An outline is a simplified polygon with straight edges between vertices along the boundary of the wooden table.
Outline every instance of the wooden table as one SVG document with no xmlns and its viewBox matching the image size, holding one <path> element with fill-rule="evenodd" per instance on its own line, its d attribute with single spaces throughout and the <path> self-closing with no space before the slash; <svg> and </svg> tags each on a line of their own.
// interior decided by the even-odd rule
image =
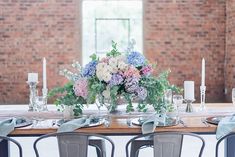
<svg viewBox="0 0 235 157">
<path fill-rule="evenodd" d="M 215 103 L 213 104 L 206 104 L 207 112 L 198 112 L 190 113 L 180 112 L 180 116 L 187 126 L 186 127 L 181 124 L 175 126 L 167 127 L 157 127 L 155 131 L 176 131 L 191 132 L 201 134 L 215 134 L 216 130 L 216 125 L 209 124 L 209 127 L 201 122 L 201 118 L 203 117 L 223 115 L 230 115 L 235 112 L 235 108 L 232 104 L 224 103 Z M 141 127 L 133 125 L 132 124 L 129 128 L 126 123 L 126 119 L 130 116 L 132 118 L 138 117 L 138 114 L 129 115 L 127 114 L 123 114 L 119 115 L 112 115 L 112 121 L 110 127 L 106 127 L 102 125 L 97 127 L 85 128 L 81 128 L 76 131 L 81 132 L 97 133 L 107 135 L 118 135 L 122 136 L 127 135 L 134 135 L 141 134 Z M 44 128 L 32 128 L 32 126 L 27 126 L 29 127 L 19 128 L 14 130 L 9 136 L 36 136 L 49 133 L 56 132 L 58 126 L 48 126 Z M 10 106 L 12 105 L 7 106 L 3 105 L 5 106 L 0 106 L 0 117 L 11 116 L 25 116 L 31 118 L 38 113 L 27 112 L 27 106 L 22 107 L 18 106 L 17 109 L 19 110 L 15 110 L 15 106 Z M 63 117 L 61 113 L 49 110 L 49 112 L 41 114 L 46 118 L 51 119 L 59 119 Z M 228 144 L 233 146 L 235 145 L 234 140 L 230 140 Z M 192 106 L 194 106 L 196 111 L 199 105 L 196 104 Z M 88 110 L 84 113 L 92 113 L 92 110 Z M 229 148 L 227 148 L 228 152 L 232 151 Z"/>
<path fill-rule="evenodd" d="M 216 128 L 218 126 L 210 124 L 208 128 L 206 125 L 201 122 L 201 118 L 204 117 L 222 115 L 232 115 L 235 111 L 235 107 L 232 106 L 232 104 L 218 103 L 219 104 L 206 104 L 208 112 L 198 112 L 190 113 L 180 112 L 180 116 L 187 126 L 187 128 L 180 124 L 175 126 L 167 127 L 157 127 L 155 131 L 177 131 L 192 132 L 202 134 L 215 134 Z M 120 115 L 112 115 L 112 121 L 110 127 L 106 127 L 102 125 L 94 128 L 93 127 L 89 128 L 81 128 L 76 131 L 80 132 L 84 132 L 97 133 L 108 135 L 135 135 L 141 133 L 141 127 L 133 125 L 129 127 L 127 126 L 126 121 L 128 114 L 122 114 Z M 33 128 L 30 126 L 16 129 L 10 134 L 13 136 L 21 136 L 38 135 L 50 133 L 57 131 L 57 127 L 53 127 L 39 128 Z M 10 116 L 25 116 L 31 119 L 33 115 L 38 113 L 31 113 L 24 111 L 14 111 L 10 110 L 3 112 L 1 110 L 1 105 L 0 108 L 0 118 L 3 116 L 7 116 L 8 112 L 11 112 Z M 57 112 L 52 111 L 47 113 L 42 114 L 44 118 L 53 119 L 58 119 L 62 118 L 62 114 Z M 138 117 L 138 114 L 134 114 L 129 116 L 132 118 Z M 90 111 L 84 112 L 88 114 L 91 113 Z M 195 108 L 199 107 L 196 103 Z"/>
</svg>

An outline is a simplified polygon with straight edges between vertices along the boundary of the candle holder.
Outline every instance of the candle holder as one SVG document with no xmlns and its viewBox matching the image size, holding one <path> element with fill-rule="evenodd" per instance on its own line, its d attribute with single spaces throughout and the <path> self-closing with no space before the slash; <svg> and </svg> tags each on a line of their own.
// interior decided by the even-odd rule
<svg viewBox="0 0 235 157">
<path fill-rule="evenodd" d="M 44 106 L 43 111 L 48 111 L 47 104 L 47 99 L 48 89 L 47 88 L 43 88 L 42 91 L 42 95 L 45 103 Z"/>
<path fill-rule="evenodd" d="M 192 102 L 194 102 L 194 100 L 183 100 L 185 101 L 187 105 L 186 108 L 186 112 L 190 113 L 193 112 Z"/>
<path fill-rule="evenodd" d="M 28 86 L 29 84 L 30 91 L 29 106 L 28 112 L 29 111 L 34 111 L 36 104 L 36 98 L 37 94 L 36 87 L 38 83 L 39 82 L 31 82 L 27 81 Z"/>
<path fill-rule="evenodd" d="M 205 102 L 206 90 L 206 86 L 200 86 L 201 102 L 199 110 L 201 111 L 205 111 L 206 109 Z"/>
</svg>

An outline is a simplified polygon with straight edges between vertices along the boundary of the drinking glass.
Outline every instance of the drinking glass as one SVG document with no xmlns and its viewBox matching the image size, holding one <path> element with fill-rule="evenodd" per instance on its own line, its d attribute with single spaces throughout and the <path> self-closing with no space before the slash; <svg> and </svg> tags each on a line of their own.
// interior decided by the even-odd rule
<svg viewBox="0 0 235 157">
<path fill-rule="evenodd" d="M 235 107 L 235 88 L 233 88 L 232 91 L 232 102 Z"/>
<path fill-rule="evenodd" d="M 179 106 L 181 106 L 183 102 L 183 96 L 181 95 L 174 95 L 173 98 L 173 103 L 175 108 L 176 108 L 177 112 L 177 116 L 179 119 Z"/>
<path fill-rule="evenodd" d="M 35 111 L 39 112 L 44 111 L 44 109 L 46 105 L 46 101 L 45 97 L 41 96 L 37 96 L 35 102 L 36 102 Z"/>
</svg>

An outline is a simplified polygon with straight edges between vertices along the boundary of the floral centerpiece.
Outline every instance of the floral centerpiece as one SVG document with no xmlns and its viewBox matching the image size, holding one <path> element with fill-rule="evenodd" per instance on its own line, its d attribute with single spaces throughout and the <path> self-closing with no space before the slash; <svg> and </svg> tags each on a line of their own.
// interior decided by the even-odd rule
<svg viewBox="0 0 235 157">
<path fill-rule="evenodd" d="M 66 76 L 70 81 L 64 86 L 53 89 L 49 94 L 49 96 L 53 96 L 59 93 L 61 93 L 60 97 L 56 99 L 55 103 L 58 105 L 65 105 L 74 106 L 75 115 L 80 115 L 85 104 L 91 104 L 98 100 L 100 105 L 106 104 L 110 112 L 115 111 L 121 99 L 122 103 L 127 103 L 126 110 L 128 112 L 134 111 L 133 102 L 138 103 L 137 110 L 140 111 L 147 111 L 149 105 L 151 106 L 158 112 L 169 109 L 169 105 L 164 102 L 164 92 L 168 89 L 179 91 L 177 87 L 171 85 L 167 79 L 169 71 L 165 71 L 157 76 L 152 75 L 154 66 L 150 64 L 146 58 L 140 53 L 129 48 L 127 52 L 123 53 L 119 52 L 117 48 L 117 44 L 113 42 L 111 51 L 107 53 L 105 57 L 101 58 L 97 57 L 95 54 L 91 56 L 91 61 L 82 68 L 78 62 L 74 62 L 72 65 L 76 70 L 74 73 L 66 69 L 62 71 L 62 75 Z"/>
</svg>

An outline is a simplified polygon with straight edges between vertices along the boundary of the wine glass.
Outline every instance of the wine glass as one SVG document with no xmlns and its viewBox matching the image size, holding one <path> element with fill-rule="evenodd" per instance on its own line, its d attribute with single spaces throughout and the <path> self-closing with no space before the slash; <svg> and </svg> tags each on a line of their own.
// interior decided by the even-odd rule
<svg viewBox="0 0 235 157">
<path fill-rule="evenodd" d="M 175 107 L 177 111 L 177 116 L 179 120 L 179 106 L 181 106 L 183 102 L 183 96 L 181 95 L 173 95 L 173 101 L 174 107 Z"/>
<path fill-rule="evenodd" d="M 232 102 L 235 107 L 235 88 L 233 88 L 232 91 Z"/>
</svg>

